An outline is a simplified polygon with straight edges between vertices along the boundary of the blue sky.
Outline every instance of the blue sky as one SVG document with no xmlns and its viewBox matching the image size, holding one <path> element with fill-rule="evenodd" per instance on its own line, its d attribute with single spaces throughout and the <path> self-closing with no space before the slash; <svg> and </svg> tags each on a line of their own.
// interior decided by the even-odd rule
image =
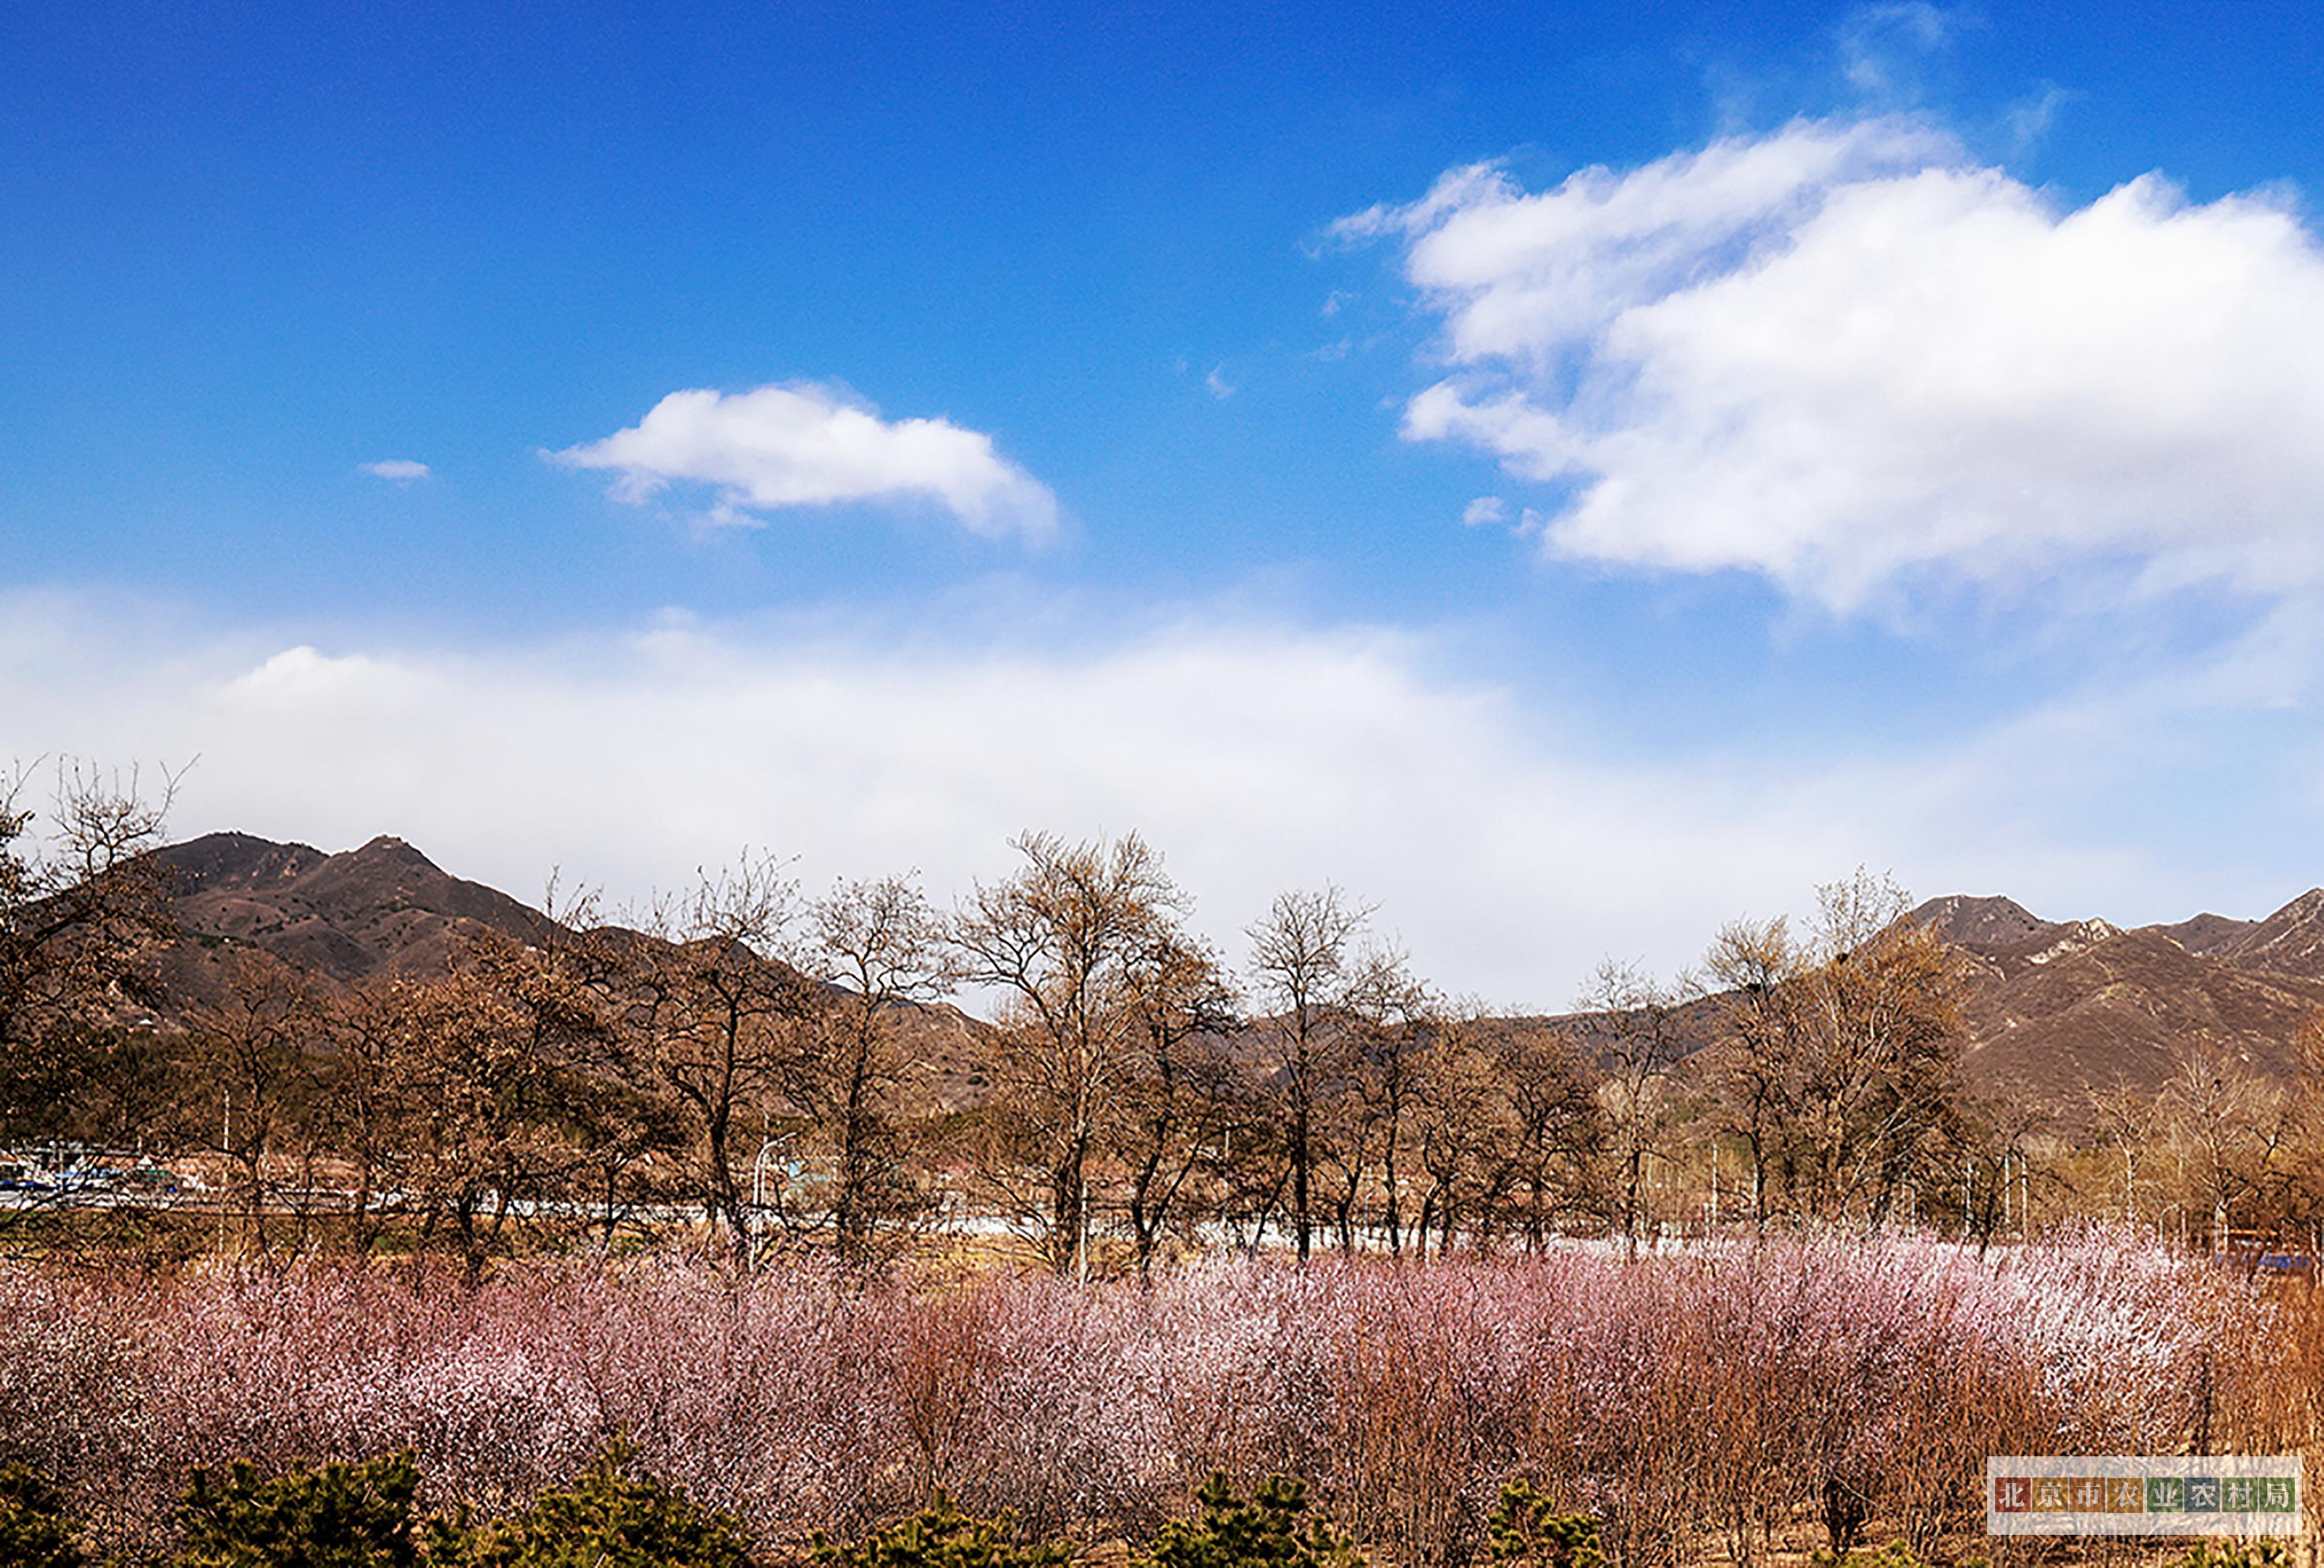
<svg viewBox="0 0 2324 1568">
<path fill-rule="evenodd" d="M 344 845 L 394 830 L 456 869 L 529 894 L 555 861 L 628 897 L 752 844 L 795 855 L 806 879 L 917 865 L 940 897 L 1006 868 L 1011 830 L 1148 831 L 1226 940 L 1277 885 L 1345 882 L 1447 986 L 1554 1006 L 1604 952 L 1675 967 L 1726 914 L 1784 908 L 1862 861 L 1927 892 L 2011 890 L 2048 914 L 2260 913 L 2315 881 L 2323 477 L 2307 449 L 2324 404 L 2324 260 L 2309 203 L 2324 184 L 2324 52 L 2300 7 L 421 7 L 328 17 L 303 8 L 34 4 L 0 41 L 0 754 L 195 766 L 175 821 Z"/>
</svg>

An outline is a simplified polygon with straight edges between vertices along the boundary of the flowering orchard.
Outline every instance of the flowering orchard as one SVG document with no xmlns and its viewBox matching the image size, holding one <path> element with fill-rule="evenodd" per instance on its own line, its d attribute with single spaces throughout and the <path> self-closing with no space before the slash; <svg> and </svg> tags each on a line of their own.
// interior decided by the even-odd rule
<svg viewBox="0 0 2324 1568">
<path fill-rule="evenodd" d="M 1629 1261 L 1594 1251 L 1420 1265 L 1213 1262 L 1164 1274 L 1149 1288 L 1014 1279 L 860 1293 L 812 1270 L 746 1278 L 694 1261 L 507 1268 L 478 1288 L 307 1261 L 271 1271 L 210 1266 L 177 1277 L 0 1272 L 0 1450 L 56 1477 L 114 1547 L 152 1545 L 195 1465 L 246 1456 L 266 1466 L 414 1452 L 432 1504 L 503 1513 L 580 1468 L 610 1434 L 626 1434 L 646 1467 L 777 1541 L 853 1530 L 920 1506 L 939 1485 L 976 1513 L 1013 1509 L 1027 1530 L 1140 1539 L 1219 1469 L 1246 1484 L 1272 1472 L 1297 1477 L 1382 1558 L 1434 1564 L 1474 1559 L 1500 1483 L 1517 1478 L 1602 1519 L 1609 1554 L 1642 1565 L 1724 1553 L 1748 1565 L 1775 1550 L 1901 1536 L 1927 1554 L 1977 1521 L 1987 1453 L 2319 1451 L 2324 1333 L 2306 1289 L 2273 1296 L 2227 1272 L 2093 1235 L 2000 1255 L 1916 1242 L 1771 1244 Z"/>
</svg>

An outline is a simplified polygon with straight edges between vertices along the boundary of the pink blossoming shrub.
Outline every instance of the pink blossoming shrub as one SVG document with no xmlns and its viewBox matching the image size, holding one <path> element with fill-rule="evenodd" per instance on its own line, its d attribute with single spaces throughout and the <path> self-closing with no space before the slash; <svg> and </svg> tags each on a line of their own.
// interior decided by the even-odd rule
<svg viewBox="0 0 2324 1568">
<path fill-rule="evenodd" d="M 1927 1548 L 1972 1521 L 1987 1453 L 2176 1452 L 2196 1444 L 2277 1453 L 2317 1441 L 2318 1400 L 2278 1373 L 2324 1360 L 2324 1332 L 2303 1291 L 2273 1297 L 2228 1273 L 2097 1234 L 1986 1259 L 1929 1242 L 1772 1244 L 1627 1261 L 1596 1251 L 1418 1265 L 1211 1261 L 1139 1285 L 1080 1288 L 1040 1279 L 857 1294 L 809 1268 L 742 1281 L 699 1261 L 510 1268 L 475 1291 L 312 1261 L 269 1272 L 214 1266 L 167 1280 L 0 1271 L 0 1453 L 58 1479 L 112 1547 L 153 1544 L 194 1466 L 246 1456 L 264 1467 L 414 1453 L 430 1505 L 505 1514 L 577 1471 L 610 1435 L 626 1435 L 641 1467 L 778 1542 L 821 1529 L 849 1537 L 945 1490 L 973 1514 L 1012 1511 L 1028 1532 L 1145 1537 L 1218 1470 L 1246 1488 L 1271 1472 L 1305 1478 L 1317 1504 L 1398 1563 L 1474 1561 L 1502 1481 L 1516 1478 L 1603 1520 L 1606 1552 L 1621 1563 L 1665 1563 L 1711 1545 L 1748 1565 L 1807 1524 L 1817 1544 L 1874 1527 Z"/>
</svg>

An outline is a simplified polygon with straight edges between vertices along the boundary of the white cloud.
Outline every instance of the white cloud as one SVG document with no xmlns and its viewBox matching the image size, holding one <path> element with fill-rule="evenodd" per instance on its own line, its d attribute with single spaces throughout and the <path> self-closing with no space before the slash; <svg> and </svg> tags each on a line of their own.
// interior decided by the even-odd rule
<svg viewBox="0 0 2324 1568">
<path fill-rule="evenodd" d="M 884 421 L 874 408 L 834 387 L 802 381 L 730 394 L 709 390 L 681 390 L 662 399 L 637 425 L 595 442 L 547 454 L 561 465 L 617 472 L 616 496 L 641 502 L 675 481 L 714 486 L 717 499 L 709 518 L 719 523 L 754 523 L 762 511 L 853 502 L 934 504 L 977 535 L 1042 539 L 1055 531 L 1058 509 L 1051 492 L 1024 470 L 997 454 L 991 436 L 935 417 Z"/>
<path fill-rule="evenodd" d="M 1482 496 L 1471 500 L 1463 509 L 1462 520 L 1464 526 L 1472 527 L 1506 522 L 1508 515 L 1506 503 L 1499 496 Z"/>
<path fill-rule="evenodd" d="M 2046 81 L 2033 94 L 2005 110 L 2000 124 L 2008 145 L 2017 153 L 2025 152 L 2045 138 L 2066 105 L 2078 101 L 2083 95 Z"/>
<path fill-rule="evenodd" d="M 878 647 L 867 641 L 752 635 L 672 619 L 637 633 L 468 652 L 324 648 L 249 635 L 193 637 L 142 610 L 0 596 L 0 729 L 26 754 L 199 764 L 185 781 L 174 825 L 182 833 L 231 828 L 337 848 L 390 831 L 416 842 L 448 869 L 532 897 L 553 866 L 633 898 L 752 846 L 797 855 L 808 883 L 917 866 L 944 900 L 1010 868 L 1006 838 L 1028 826 L 1082 835 L 1139 829 L 1201 900 L 1199 924 L 1228 944 L 1279 888 L 1334 880 L 1371 901 L 1438 982 L 1507 1002 L 1563 1006 L 1596 959 L 1611 952 L 1672 969 L 1694 957 L 1725 918 L 1798 904 L 1812 885 L 1868 861 L 1928 892 L 2007 890 L 2045 912 L 2173 919 L 2205 904 L 2256 913 L 2292 893 L 2273 848 L 2231 876 L 2200 843 L 2164 865 L 2143 835 L 2092 828 L 2090 798 L 2158 773 L 2158 702 L 2043 711 L 1913 756 L 1868 755 L 1817 762 L 1693 748 L 1655 759 L 1624 754 L 1566 716 L 1526 706 L 1499 685 L 1444 675 L 1431 640 L 1360 628 L 1316 630 L 1195 618 L 1071 652 L 1000 646 Z"/>
<path fill-rule="evenodd" d="M 407 483 L 429 478 L 432 472 L 428 463 L 408 459 L 388 459 L 359 464 L 360 472 L 384 480 L 399 483 Z"/>
<path fill-rule="evenodd" d="M 1224 366 L 1221 364 L 1213 368 L 1204 377 L 1204 389 L 1216 399 L 1222 401 L 1233 396 L 1238 388 L 1224 378 Z"/>
<path fill-rule="evenodd" d="M 1462 441 L 1495 454 L 1513 475 L 1570 487 L 1544 536 L 1552 553 L 1653 570 L 1754 572 L 1841 611 L 1929 579 L 2021 591 L 2064 571 L 2135 595 L 2209 580 L 2265 596 L 2324 587 L 2324 249 L 2283 201 L 2261 193 L 2195 205 L 2153 174 L 2073 208 L 1967 156 L 1942 130 L 1918 119 L 1798 122 L 1771 134 L 1727 140 L 1625 173 L 1586 169 L 1551 190 L 1528 194 L 1490 166 L 1452 170 L 1420 201 L 1342 219 L 1342 236 L 1394 235 L 1442 333 L 1450 373 L 1409 399 L 1402 427 L 1410 439 Z"/>
<path fill-rule="evenodd" d="M 1843 74 L 1853 89 L 1873 100 L 1892 100 L 1917 96 L 1917 70 L 1922 60 L 1946 48 L 1960 21 L 1961 15 L 1920 0 L 1901 0 L 1897 3 L 1868 5 L 1849 13 L 1839 24 L 1837 39 Z"/>
</svg>

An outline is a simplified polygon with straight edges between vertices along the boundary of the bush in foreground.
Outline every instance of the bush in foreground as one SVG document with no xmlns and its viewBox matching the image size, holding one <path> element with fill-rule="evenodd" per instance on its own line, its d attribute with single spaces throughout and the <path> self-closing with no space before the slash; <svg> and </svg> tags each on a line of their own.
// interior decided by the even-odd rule
<svg viewBox="0 0 2324 1568">
<path fill-rule="evenodd" d="M 635 1471 L 633 1449 L 617 1438 L 569 1487 L 544 1493 L 518 1515 L 477 1527 L 439 1523 L 430 1533 L 429 1568 L 749 1568 L 752 1559 L 750 1536 L 733 1515 L 703 1508 L 681 1490 Z"/>
<path fill-rule="evenodd" d="M 545 1492 L 517 1514 L 479 1524 L 462 1515 L 420 1523 L 415 1504 L 420 1479 L 408 1453 L 358 1465 L 334 1464 L 262 1478 L 246 1461 L 235 1463 L 223 1481 L 201 1470 L 179 1513 L 182 1544 L 171 1568 L 753 1568 L 751 1537 L 733 1516 L 700 1507 L 682 1490 L 634 1471 L 631 1449 L 617 1439 L 568 1486 Z M 1164 1523 L 1139 1568 L 1366 1568 L 1351 1537 L 1321 1518 L 1310 1517 L 1303 1483 L 1274 1476 L 1243 1500 L 1223 1475 L 1214 1475 L 1197 1494 L 1198 1513 Z M 967 1516 L 940 1490 L 931 1506 L 847 1545 L 816 1535 L 810 1560 L 820 1568 L 1065 1568 L 1073 1553 L 1064 1541 L 1017 1542 L 1013 1519 Z M 26 1474 L 0 1472 L 0 1563 L 10 1568 L 80 1568 L 53 1497 Z"/>
<path fill-rule="evenodd" d="M 946 1492 L 938 1488 L 933 1504 L 918 1514 L 877 1530 L 862 1542 L 841 1545 L 819 1532 L 814 1538 L 813 1561 L 822 1568 L 1063 1568 L 1071 1553 L 1062 1542 L 1047 1541 L 1021 1545 L 1014 1541 L 1015 1521 L 1008 1515 L 983 1520 L 962 1513 Z"/>
<path fill-rule="evenodd" d="M 14 1568 L 81 1568 L 83 1558 L 75 1544 L 72 1517 L 63 1498 L 34 1472 L 19 1465 L 0 1466 L 0 1563 Z"/>
<path fill-rule="evenodd" d="M 263 1478 L 248 1462 L 235 1461 L 222 1481 L 210 1469 L 198 1469 L 180 1514 L 183 1542 L 177 1561 L 180 1568 L 415 1568 L 420 1560 L 414 1506 L 420 1478 L 408 1452 L 361 1464 L 333 1464 Z"/>
<path fill-rule="evenodd" d="M 1489 1557 L 1496 1568 L 1604 1568 L 1598 1521 L 1585 1514 L 1559 1511 L 1551 1499 L 1520 1480 L 1503 1484 L 1498 1507 L 1488 1525 Z"/>
<path fill-rule="evenodd" d="M 1147 1560 L 1149 1568 L 1364 1568 L 1364 1560 L 1350 1537 L 1322 1518 L 1309 1518 L 1305 1484 L 1277 1475 L 1259 1484 L 1248 1502 L 1238 1498 L 1224 1473 L 1214 1473 L 1196 1495 L 1200 1512 L 1193 1518 L 1168 1521 L 1161 1527 Z"/>
</svg>

